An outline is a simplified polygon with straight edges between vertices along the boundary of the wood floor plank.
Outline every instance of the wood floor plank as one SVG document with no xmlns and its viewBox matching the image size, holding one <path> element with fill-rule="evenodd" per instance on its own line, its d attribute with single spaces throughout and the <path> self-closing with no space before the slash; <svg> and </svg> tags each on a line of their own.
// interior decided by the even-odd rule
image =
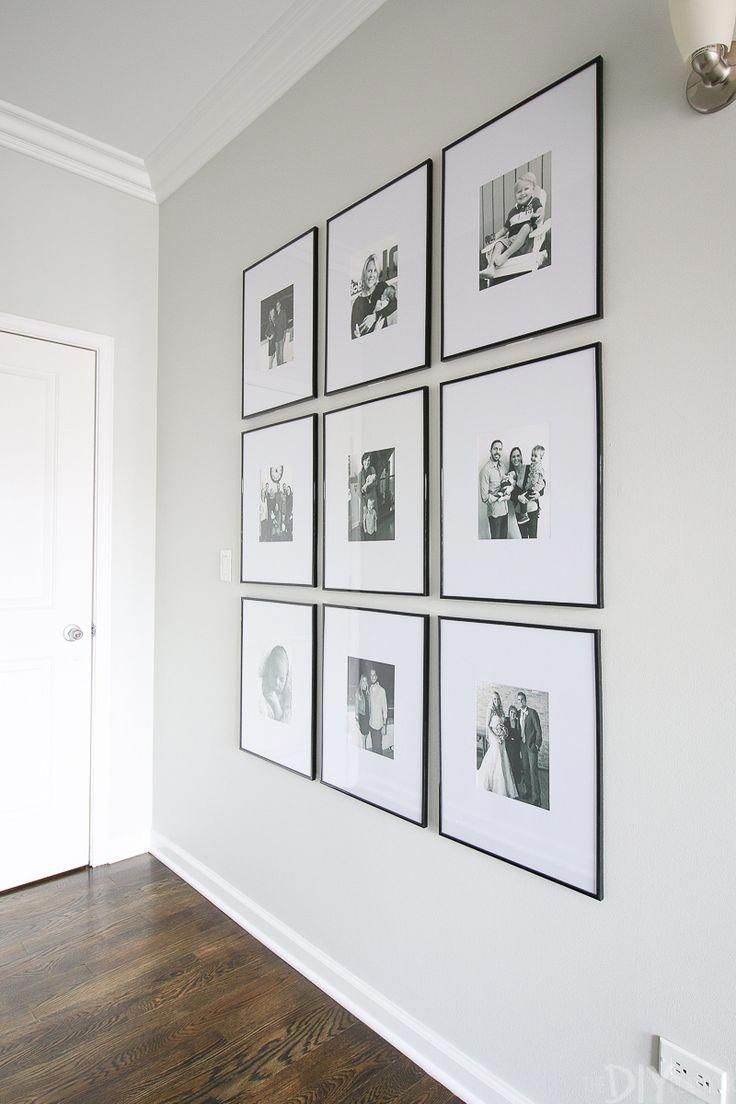
<svg viewBox="0 0 736 1104">
<path fill-rule="evenodd" d="M 192 1104 L 196 1101 L 240 1102 L 266 1096 L 271 1100 L 274 1080 L 285 1070 L 294 1070 L 308 1056 L 353 1027 L 356 1021 L 349 1013 L 318 991 L 303 1004 L 289 1009 L 282 1009 L 278 1016 L 243 1038 L 228 1030 L 229 1043 L 206 1065 L 197 1062 L 190 1072 L 190 1081 L 185 1094 L 174 1086 L 161 1097 L 162 1104 Z"/>
<path fill-rule="evenodd" d="M 3 1086 L 17 1082 L 42 1084 L 66 1077 L 70 1070 L 73 1078 L 80 1076 L 99 1061 L 99 1049 L 115 1054 L 126 1051 L 137 1035 L 182 1019 L 206 1029 L 208 1023 L 219 1019 L 233 1008 L 247 1007 L 261 994 L 281 985 L 280 963 L 254 972 L 248 963 L 229 974 L 220 973 L 220 994 L 210 984 L 207 1005 L 202 1007 L 202 992 L 192 986 L 187 997 L 181 997 L 181 986 L 188 987 L 191 978 L 182 972 L 172 975 L 168 967 L 152 986 L 133 994 L 109 994 L 107 999 L 76 1010 L 74 1014 L 62 1013 L 37 1024 L 0 1048 L 0 1100 Z"/>
<path fill-rule="evenodd" d="M 457 1097 L 444 1087 L 433 1080 L 426 1074 L 396 1100 L 396 1104 L 461 1104 Z"/>
<path fill-rule="evenodd" d="M 243 930 L 151 856 L 141 856 L 114 866 L 79 872 L 0 897 L 0 1101 L 4 1104 L 262 1104 L 454 1104 L 455 1098 L 412 1063 Z"/>
<path fill-rule="evenodd" d="M 356 1069 L 365 1068 L 367 1063 L 388 1062 L 394 1054 L 388 1044 L 377 1048 L 375 1035 L 364 1024 L 354 1021 L 351 1025 L 312 1051 L 301 1060 L 276 1072 L 267 1083 L 267 1098 L 270 1104 L 285 1104 L 300 1093 L 309 1090 L 315 1093 L 315 1101 L 320 1099 L 318 1088 L 321 1084 L 326 1092 L 329 1083 L 347 1083 L 353 1076 Z M 246 1054 L 240 1056 L 237 1069 L 220 1071 L 219 1079 L 214 1080 L 193 1098 L 192 1104 L 206 1104 L 213 1102 L 220 1104 L 247 1104 L 266 1094 L 257 1068 L 249 1069 Z M 179 1100 L 165 1104 L 183 1104 Z"/>
</svg>

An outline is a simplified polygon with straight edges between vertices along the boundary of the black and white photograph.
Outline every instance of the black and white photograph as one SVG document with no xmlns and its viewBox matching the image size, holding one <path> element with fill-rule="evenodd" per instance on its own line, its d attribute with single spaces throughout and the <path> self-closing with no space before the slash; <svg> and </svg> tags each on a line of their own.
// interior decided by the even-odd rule
<svg viewBox="0 0 736 1104">
<path fill-rule="evenodd" d="M 310 415 L 243 432 L 242 438 L 241 582 L 317 586 L 316 540 L 317 460 L 317 415 Z"/>
<path fill-rule="evenodd" d="M 601 347 L 597 344 L 448 381 L 440 384 L 441 538 L 440 597 L 600 608 L 603 604 L 602 542 Z"/>
<path fill-rule="evenodd" d="M 390 593 L 426 594 L 428 585 L 427 498 L 428 450 L 428 389 L 424 387 L 330 411 L 324 415 L 323 587 L 327 589 Z"/>
<path fill-rule="evenodd" d="M 395 723 L 394 710 L 395 688 L 395 665 L 375 660 L 349 656 L 347 668 L 347 722 L 348 736 L 362 749 L 390 759 L 395 758 Z"/>
<path fill-rule="evenodd" d="M 599 630 L 439 617 L 440 693 L 440 835 L 601 900 L 602 896 L 602 739 L 600 685 L 600 637 Z"/>
<path fill-rule="evenodd" d="M 527 539 L 536 540 L 546 537 L 549 531 L 551 488 L 549 470 L 551 461 L 548 425 L 504 428 L 501 436 L 481 435 L 478 440 L 478 539 L 483 540 L 505 539 L 514 540 Z"/>
<path fill-rule="evenodd" d="M 476 785 L 485 792 L 506 798 L 526 802 L 549 811 L 549 694 L 543 691 L 514 687 L 483 681 L 477 685 L 475 749 Z"/>
<path fill-rule="evenodd" d="M 354 340 L 380 332 L 388 327 L 396 325 L 399 319 L 398 304 L 398 245 L 393 236 L 386 241 L 355 255 L 352 260 L 350 291 L 352 304 L 350 320 L 351 335 Z"/>
<path fill-rule="evenodd" d="M 242 301 L 242 417 L 247 418 L 315 397 L 317 393 L 317 261 L 318 229 L 313 228 L 252 264 L 243 271 Z"/>
<path fill-rule="evenodd" d="M 427 825 L 428 615 L 326 605 L 323 610 L 321 782 L 336 790 L 423 827 Z"/>
<path fill-rule="evenodd" d="M 441 358 L 445 360 L 602 316 L 601 243 L 601 114 L 602 60 L 597 58 L 453 142 L 443 150 L 443 200 Z"/>
<path fill-rule="evenodd" d="M 430 311 L 432 162 L 428 160 L 349 206 L 327 221 L 326 395 L 429 365 Z M 399 280 L 399 253 L 402 272 Z"/>
<path fill-rule="evenodd" d="M 549 151 L 482 185 L 480 189 L 479 283 L 480 291 L 499 286 L 501 282 L 535 272 L 552 264 L 552 232 L 551 155 Z"/>
<path fill-rule="evenodd" d="M 263 599 L 241 598 L 241 717 L 240 748 L 245 751 L 310 778 L 315 778 L 315 755 L 316 605 Z"/>
<path fill-rule="evenodd" d="M 283 464 L 275 464 L 261 470 L 260 476 L 261 494 L 259 508 L 259 542 L 269 542 L 293 541 L 293 509 L 294 505 L 293 478 L 288 468 Z"/>
<path fill-rule="evenodd" d="M 288 363 L 294 359 L 294 288 L 292 284 L 263 299 L 260 306 L 261 343 L 264 363 L 269 371 Z"/>
<path fill-rule="evenodd" d="M 367 451 L 359 455 L 348 455 L 348 541 L 393 541 L 395 537 L 395 448 Z"/>
<path fill-rule="evenodd" d="M 259 701 L 260 710 L 265 717 L 283 724 L 290 724 L 292 711 L 292 689 L 290 660 L 286 647 L 281 643 L 270 648 L 264 656 L 259 671 L 261 694 Z"/>
</svg>

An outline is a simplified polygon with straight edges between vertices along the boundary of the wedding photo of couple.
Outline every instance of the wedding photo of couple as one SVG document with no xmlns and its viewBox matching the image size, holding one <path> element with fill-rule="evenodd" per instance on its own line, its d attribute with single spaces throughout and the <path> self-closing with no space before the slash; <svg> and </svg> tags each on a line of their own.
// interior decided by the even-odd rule
<svg viewBox="0 0 736 1104">
<path fill-rule="evenodd" d="M 482 790 L 549 810 L 549 702 L 547 692 L 484 683 L 478 686 L 476 702 L 476 785 Z"/>
<path fill-rule="evenodd" d="M 507 449 L 501 438 L 492 439 L 489 446 L 486 439 L 478 441 L 479 461 L 480 466 L 478 488 L 479 501 L 478 536 L 480 540 L 497 539 L 536 539 L 547 534 L 549 519 L 544 517 L 544 525 L 540 526 L 544 495 L 545 512 L 548 512 L 548 451 L 545 443 L 548 436 L 547 427 L 534 427 L 526 430 L 513 431 L 512 439 L 520 442 Z"/>
</svg>

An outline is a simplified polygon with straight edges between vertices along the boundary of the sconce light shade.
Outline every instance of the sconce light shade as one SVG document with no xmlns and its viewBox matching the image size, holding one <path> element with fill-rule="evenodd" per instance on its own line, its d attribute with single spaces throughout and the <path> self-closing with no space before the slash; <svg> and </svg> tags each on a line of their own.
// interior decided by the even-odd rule
<svg viewBox="0 0 736 1104">
<path fill-rule="evenodd" d="M 730 51 L 736 17 L 736 0 L 669 0 L 670 15 L 675 38 L 684 60 L 688 61 L 697 50 L 710 45 L 722 44 Z"/>
</svg>

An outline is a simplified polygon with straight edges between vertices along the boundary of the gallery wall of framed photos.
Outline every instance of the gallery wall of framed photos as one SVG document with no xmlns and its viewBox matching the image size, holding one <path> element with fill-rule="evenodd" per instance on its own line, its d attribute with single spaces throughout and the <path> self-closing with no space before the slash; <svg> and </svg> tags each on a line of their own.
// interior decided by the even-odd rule
<svg viewBox="0 0 736 1104">
<path fill-rule="evenodd" d="M 602 318 L 601 221 L 601 60 L 600 56 L 483 123 L 469 106 L 467 133 L 428 153 L 427 159 L 360 195 L 346 195 L 343 208 L 260 259 L 243 257 L 242 285 L 241 616 L 240 748 L 370 806 L 452 841 L 599 900 L 603 893 L 601 636 L 596 614 L 603 606 L 603 350 L 590 329 L 577 345 L 568 328 Z M 303 588 L 292 603 L 269 597 L 269 586 Z M 529 621 L 529 606 L 539 607 L 541 622 Z M 441 227 L 438 252 L 432 222 Z"/>
</svg>

